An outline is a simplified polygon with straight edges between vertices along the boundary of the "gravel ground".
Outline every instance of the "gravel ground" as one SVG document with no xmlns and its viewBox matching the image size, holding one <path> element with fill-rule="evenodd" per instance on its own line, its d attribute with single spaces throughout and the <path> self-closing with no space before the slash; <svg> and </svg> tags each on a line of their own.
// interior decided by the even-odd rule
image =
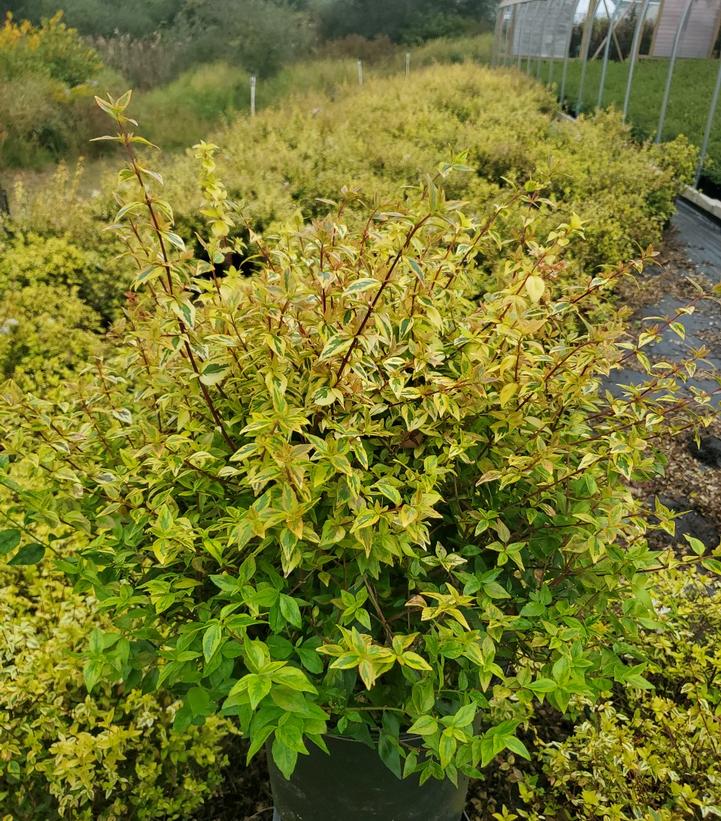
<svg viewBox="0 0 721 821">
<path fill-rule="evenodd" d="M 721 227 L 696 215 L 687 207 L 682 207 L 669 230 L 656 264 L 648 269 L 634 286 L 627 286 L 621 293 L 621 300 L 633 310 L 633 322 L 640 327 L 647 316 L 665 316 L 698 297 L 700 286 L 706 290 L 721 281 Z M 721 528 L 721 422 L 708 428 L 700 453 L 689 437 L 661 440 L 660 445 L 670 459 L 666 475 L 652 484 L 637 487 L 639 493 L 648 496 L 658 495 L 665 504 L 679 511 L 688 511 L 677 522 L 677 534 L 689 533 L 711 546 L 718 544 Z M 265 760 L 261 755 L 247 768 L 244 763 L 245 757 L 242 741 L 233 752 L 223 794 L 206 804 L 196 821 L 272 821 L 272 805 Z M 683 355 L 685 349 L 703 345 L 709 348 L 708 358 L 713 366 L 721 368 L 721 303 L 704 299 L 693 315 L 683 319 L 688 334 L 683 344 L 672 333 L 658 345 L 653 355 L 667 360 Z M 515 781 L 522 777 L 510 759 L 489 772 L 488 780 L 471 784 L 466 812 L 468 821 L 491 821 L 493 813 L 512 803 Z M 699 384 L 713 388 L 709 373 L 699 372 Z M 551 732 L 559 730 L 549 722 Z"/>
<path fill-rule="evenodd" d="M 721 369 L 721 304 L 716 297 L 699 299 L 702 291 L 708 294 L 721 280 L 721 267 L 717 262 L 717 255 L 721 250 L 721 227 L 703 217 L 689 229 L 692 213 L 685 207 L 668 230 L 656 264 L 650 267 L 634 285 L 626 285 L 622 292 L 622 299 L 633 311 L 632 323 L 638 328 L 648 323 L 645 317 L 672 316 L 678 307 L 694 302 L 696 312 L 681 319 L 686 328 L 686 337 L 683 342 L 672 332 L 665 333 L 663 341 L 652 349 L 651 358 L 671 360 L 687 355 L 695 347 L 706 347 L 708 365 L 699 367 L 696 383 L 712 391 L 716 386 L 712 377 L 712 369 Z M 665 437 L 658 444 L 669 460 L 666 474 L 653 483 L 639 488 L 639 492 L 648 496 L 656 494 L 671 508 L 690 511 L 678 521 L 677 534 L 688 533 L 699 538 L 710 547 L 718 544 L 721 526 L 721 460 L 715 458 L 715 446 L 721 447 L 721 422 L 715 421 L 704 433 L 700 451 L 691 436 Z"/>
</svg>

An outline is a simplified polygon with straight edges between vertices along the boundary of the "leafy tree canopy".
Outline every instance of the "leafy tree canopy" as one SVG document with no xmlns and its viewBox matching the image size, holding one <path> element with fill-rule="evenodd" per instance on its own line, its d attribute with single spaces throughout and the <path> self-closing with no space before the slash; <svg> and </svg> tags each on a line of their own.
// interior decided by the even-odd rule
<svg viewBox="0 0 721 821">
<path fill-rule="evenodd" d="M 269 45 L 264 33 L 271 30 L 278 41 L 274 49 L 281 48 L 288 33 L 294 43 L 297 39 L 297 18 L 289 25 L 295 14 L 304 13 L 303 23 L 310 29 L 316 29 L 325 40 L 356 34 L 371 38 L 384 35 L 397 42 L 421 41 L 431 37 L 458 33 L 488 20 L 494 0 L 237 0 L 125 0 L 121 3 L 110 0 L 6 0 L 0 6 L 2 12 L 10 11 L 17 17 L 26 18 L 36 23 L 62 10 L 68 23 L 84 34 L 109 36 L 116 32 L 142 36 L 159 29 L 178 25 L 182 31 L 189 19 L 210 20 L 214 25 L 202 41 L 214 52 L 231 47 L 237 32 L 244 31 L 244 40 L 250 42 L 255 37 L 255 46 L 261 53 Z M 219 20 L 223 27 L 216 30 L 215 22 Z"/>
<path fill-rule="evenodd" d="M 116 32 L 128 33 L 135 36 L 142 36 L 172 22 L 183 4 L 183 0 L 124 0 L 120 3 L 113 0 L 14 0 L 6 0 L 0 7 L 5 11 L 11 11 L 15 17 L 28 19 L 37 23 L 43 18 L 51 17 L 59 10 L 63 11 L 66 21 L 82 33 L 109 36 Z"/>
<path fill-rule="evenodd" d="M 409 42 L 457 33 L 464 29 L 487 22 L 494 4 L 492 0 L 318 0 L 315 7 L 318 15 L 322 34 L 329 39 L 354 34 L 359 34 L 370 38 L 385 34 L 393 40 Z"/>
</svg>

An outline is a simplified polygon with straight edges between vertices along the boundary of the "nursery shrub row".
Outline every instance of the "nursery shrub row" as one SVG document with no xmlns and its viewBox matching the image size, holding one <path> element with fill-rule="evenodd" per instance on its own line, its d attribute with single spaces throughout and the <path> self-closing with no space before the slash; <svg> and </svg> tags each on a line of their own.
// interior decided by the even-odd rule
<svg viewBox="0 0 721 821">
<path fill-rule="evenodd" d="M 604 114 L 572 121 L 560 118 L 553 96 L 531 80 L 517 73 L 501 73 L 466 64 L 455 66 L 439 66 L 402 77 L 371 81 L 361 90 L 348 89 L 334 101 L 319 95 L 302 96 L 252 120 L 242 119 L 213 137 L 223 148 L 218 165 L 232 197 L 242 202 L 245 216 L 255 230 L 263 230 L 288 220 L 298 211 L 306 218 L 323 214 L 329 207 L 323 199 L 337 199 L 345 186 L 357 191 L 362 201 L 392 197 L 401 186 L 415 184 L 419 171 L 433 169 L 438 162 L 465 152 L 470 172 L 451 181 L 447 195 L 468 201 L 474 213 L 490 206 L 509 180 L 522 184 L 529 179 L 548 180 L 547 196 L 557 204 L 563 217 L 575 213 L 588 224 L 585 239 L 574 247 L 575 257 L 590 265 L 613 264 L 660 240 L 662 228 L 671 216 L 679 187 L 692 173 L 695 153 L 682 138 L 662 146 L 636 143 L 615 114 Z M 169 192 L 183 219 L 194 211 L 198 192 L 191 159 L 168 167 Z"/>
<path fill-rule="evenodd" d="M 223 153 L 207 145 L 163 170 L 177 223 L 145 155 L 120 176 L 114 208 L 108 195 L 75 207 L 73 219 L 29 201 L 3 229 L 4 369 L 13 380 L 3 385 L 2 528 L 4 602 L 21 635 L 3 632 L 2 660 L 13 684 L 0 686 L 0 720 L 10 741 L 0 762 L 0 796 L 12 817 L 139 817 L 181 817 L 217 785 L 227 724 L 212 716 L 222 708 L 251 737 L 253 753 L 268 739 L 283 772 L 330 726 L 359 738 L 380 730 L 382 755 L 391 768 L 430 776 L 476 774 L 500 753 L 521 759 L 529 753 L 519 736 L 542 700 L 577 713 L 614 686 L 646 687 L 631 641 L 653 614 L 647 571 L 659 560 L 644 544 L 649 518 L 626 484 L 662 469 L 650 443 L 659 428 L 701 423 L 708 399 L 684 400 L 676 371 L 654 370 L 614 317 L 603 330 L 585 322 L 631 269 L 619 262 L 657 240 L 694 153 L 680 140 L 664 152 L 634 144 L 616 118 L 559 121 L 550 96 L 526 79 L 461 66 L 375 83 L 336 100 L 312 96 L 218 134 Z M 631 356 L 655 388 L 623 400 L 603 396 L 601 378 Z M 58 299 L 42 335 L 27 332 L 33 300 Z M 399 732 L 412 726 L 423 736 L 427 757 L 419 762 L 398 744 Z M 118 312 L 119 293 L 136 290 L 107 338 L 92 333 Z M 22 679 L 59 682 L 37 690 L 31 710 L 18 694 Z M 52 389 L 35 395 L 27 390 L 35 372 Z M 103 219 L 113 220 L 116 238 L 98 238 Z M 90 653 L 60 665 L 86 638 Z M 89 759 L 91 739 L 102 739 L 103 756 Z M 76 577 L 77 593 L 65 588 L 60 571 Z M 557 798 L 527 791 L 528 801 L 552 803 Z M 122 105 L 104 104 L 124 125 Z M 252 278 L 227 261 L 243 260 Z M 558 783 L 575 779 L 570 763 Z M 655 509 L 667 528 L 670 513 Z"/>
</svg>

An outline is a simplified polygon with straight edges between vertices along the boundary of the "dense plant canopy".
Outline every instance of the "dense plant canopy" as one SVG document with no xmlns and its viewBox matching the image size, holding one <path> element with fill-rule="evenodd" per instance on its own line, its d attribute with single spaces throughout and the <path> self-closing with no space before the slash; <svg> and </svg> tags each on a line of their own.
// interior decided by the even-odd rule
<svg viewBox="0 0 721 821">
<path fill-rule="evenodd" d="M 82 821 L 120 821 L 124 819 L 179 818 L 191 814 L 218 785 L 225 758 L 222 745 L 230 730 L 228 722 L 218 718 L 181 732 L 171 730 L 179 705 L 166 695 L 158 697 L 132 689 L 121 690 L 108 684 L 96 688 L 89 697 L 83 677 L 84 656 L 90 633 L 103 627 L 91 598 L 73 593 L 63 575 L 17 564 L 0 568 L 0 614 L 4 626 L 0 638 L 0 727 L 2 734 L 2 757 L 0 761 L 0 807 L 4 817 L 19 821 L 33 821 L 62 817 Z M 10 545 L 6 531 L 0 538 L 0 548 L 4 553 Z M 93 633 L 92 644 L 100 640 Z"/>
<path fill-rule="evenodd" d="M 318 224 L 284 228 L 277 238 L 249 235 L 260 256 L 252 278 L 231 267 L 219 279 L 213 266 L 242 251 L 239 240 L 229 241 L 238 217 L 216 172 L 213 145 L 197 145 L 206 235 L 197 259 L 174 230 L 171 207 L 158 196 L 158 177 L 134 151 L 145 142 L 128 131 L 127 96 L 100 104 L 115 119 L 130 161 L 119 177 L 120 208 L 114 221 L 137 265 L 137 299 L 128 305 L 110 354 L 79 378 L 70 394 L 55 402 L 7 390 L 6 479 L 22 530 L 37 535 L 36 553 L 67 554 L 66 543 L 86 542 L 61 564 L 115 622 L 93 645 L 84 675 L 89 688 L 120 678 L 145 689 L 168 688 L 184 699 L 174 725 L 182 730 L 220 711 L 236 717 L 254 755 L 267 740 L 278 768 L 289 777 L 298 757 L 330 731 L 372 742 L 393 771 L 438 778 L 477 773 L 505 749 L 529 757 L 515 730 L 541 700 L 564 712 L 579 697 L 595 700 L 613 685 L 646 688 L 642 660 L 625 641 L 654 616 L 649 572 L 674 561 L 646 544 L 653 516 L 671 530 L 673 514 L 658 502 L 649 511 L 627 483 L 652 477 L 664 465 L 653 444 L 657 434 L 704 423 L 711 397 L 685 383 L 694 364 L 651 363 L 643 351 L 661 330 L 631 340 L 622 322 L 610 320 L 602 327 L 585 319 L 629 266 L 588 274 L 567 250 L 584 225 L 576 215 L 548 229 L 546 185 L 529 182 L 500 196 L 490 213 L 476 218 L 445 196 L 439 182 L 473 168 L 447 164 L 392 209 L 367 208 L 365 221 L 343 219 L 352 191 Z M 603 383 L 631 360 L 648 381 L 614 396 Z M 403 731 L 422 737 L 424 756 L 402 744 Z"/>
<path fill-rule="evenodd" d="M 721 811 L 721 785 L 718 778 L 718 762 L 721 751 L 721 728 L 718 715 L 721 707 L 721 592 L 708 575 L 687 570 L 662 575 L 653 588 L 658 610 L 657 624 L 647 626 L 633 643 L 634 650 L 650 661 L 647 674 L 654 687 L 640 690 L 617 690 L 614 696 L 584 713 L 584 718 L 564 742 L 546 742 L 540 758 L 544 777 L 534 776 L 519 786 L 523 809 L 518 818 L 551 817 L 561 819 L 594 819 L 605 816 L 623 821 L 639 817 L 669 820 L 718 816 Z"/>
<path fill-rule="evenodd" d="M 684 334 L 677 315 L 635 336 L 617 306 L 616 285 L 643 269 L 693 165 L 694 151 L 683 138 L 663 148 L 637 144 L 614 114 L 562 121 L 549 93 L 517 73 L 442 66 L 357 87 L 354 63 L 327 60 L 300 67 L 317 91 L 229 127 L 185 157 L 157 162 L 127 116 L 128 97 L 100 103 L 115 118 L 128 163 L 111 189 L 104 182 L 93 195 L 63 170 L 39 191 L 13 191 L 13 214 L 0 223 L 0 594 L 9 628 L 0 636 L 0 661 L 8 681 L 0 687 L 0 808 L 15 818 L 188 818 L 220 784 L 232 728 L 239 729 L 251 756 L 266 744 L 284 774 L 328 731 L 370 742 L 393 772 L 431 777 L 508 774 L 514 795 L 501 818 L 635 818 L 641 805 L 668 821 L 719 807 L 714 765 L 719 748 L 716 560 L 693 538 L 677 554 L 648 547 L 653 529 L 673 530 L 674 513 L 636 490 L 665 469 L 657 438 L 709 422 L 712 398 L 692 386 L 696 362 L 656 362 L 649 352 L 662 333 Z M 235 69 L 227 62 L 179 80 L 167 112 L 182 111 L 187 88 L 196 86 L 186 117 L 233 104 Z M 422 60 L 448 59 L 453 43 L 431 43 Z M 298 81 L 280 71 L 272 82 L 279 98 Z M 644 384 L 612 388 L 630 367 Z M 675 721 L 688 730 L 683 744 L 669 742 Z M 422 738 L 422 754 L 403 739 L 408 730 Z M 28 39 L 39 31 L 7 24 Z M 282 13 L 308 13 L 299 2 Z"/>
<path fill-rule="evenodd" d="M 267 28 L 273 21 L 280 25 L 292 18 L 281 16 L 287 12 L 304 16 L 309 28 L 318 29 L 324 38 L 332 39 L 355 33 L 368 37 L 386 35 L 395 40 L 414 40 L 459 33 L 459 29 L 488 25 L 493 7 L 488 0 L 385 0 L 254 0 L 231 4 L 224 0 L 133 0 L 119 4 L 104 0 L 12 0 L 4 5 L 19 17 L 24 17 L 36 22 L 51 16 L 61 7 L 71 24 L 86 34 L 114 35 L 117 31 L 141 37 L 159 28 L 182 28 L 187 17 L 197 15 L 209 19 L 213 28 L 208 33 L 223 33 L 222 21 L 241 32 L 240 23 L 250 9 L 251 19 L 262 20 Z M 283 28 L 278 28 L 277 33 L 286 34 Z"/>
<path fill-rule="evenodd" d="M 77 146 L 79 137 L 88 140 L 92 135 L 86 128 L 92 120 L 92 98 L 87 83 L 98 74 L 102 64 L 97 54 L 82 41 L 76 31 L 66 26 L 58 14 L 35 28 L 26 21 L 18 23 L 9 14 L 0 24 L 0 83 L 2 87 L 0 98 L 0 166 L 29 164 L 41 158 L 59 154 Z M 83 126 L 76 134 L 79 125 Z"/>
<path fill-rule="evenodd" d="M 660 240 L 663 227 L 673 212 L 676 193 L 692 172 L 695 153 L 683 138 L 663 146 L 637 145 L 615 114 L 603 114 L 572 122 L 558 119 L 552 96 L 532 81 L 515 73 L 500 73 L 470 65 L 436 67 L 403 77 L 379 80 L 362 89 L 348 90 L 333 102 L 320 95 L 308 95 L 250 121 L 241 119 L 215 136 L 224 149 L 218 160 L 220 171 L 254 229 L 263 230 L 288 220 L 299 210 L 308 219 L 328 211 L 325 199 L 337 200 L 344 185 L 358 191 L 364 201 L 392 199 L 400 186 L 416 184 L 418 169 L 433 168 L 440 157 L 466 152 L 472 172 L 444 182 L 449 196 L 469 200 L 468 210 L 479 213 L 490 207 L 509 179 L 522 185 L 531 178 L 548 180 L 547 195 L 559 206 L 553 220 L 576 213 L 587 223 L 585 239 L 575 241 L 572 253 L 589 264 L 613 264 Z M 166 169 L 171 193 L 183 229 L 198 207 L 192 160 L 186 157 Z"/>
</svg>

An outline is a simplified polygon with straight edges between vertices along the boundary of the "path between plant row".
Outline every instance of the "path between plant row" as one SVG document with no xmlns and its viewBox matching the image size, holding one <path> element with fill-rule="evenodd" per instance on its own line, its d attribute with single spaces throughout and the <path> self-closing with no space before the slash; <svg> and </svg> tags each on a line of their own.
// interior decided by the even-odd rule
<svg viewBox="0 0 721 821">
<path fill-rule="evenodd" d="M 676 212 L 660 250 L 658 265 L 651 265 L 638 280 L 638 288 L 626 296 L 634 310 L 633 321 L 637 328 L 656 323 L 655 318 L 673 317 L 680 308 L 695 300 L 695 313 L 679 317 L 687 332 L 683 341 L 670 329 L 666 330 L 661 341 L 649 350 L 651 357 L 656 360 L 677 361 L 688 356 L 693 349 L 708 347 L 707 370 L 701 367 L 691 384 L 710 392 L 719 386 L 710 376 L 709 369 L 721 369 L 721 301 L 710 299 L 699 299 L 698 283 L 707 290 L 721 282 L 721 225 L 685 200 L 679 199 Z M 677 511 L 689 511 L 677 521 L 676 541 L 682 541 L 685 533 L 701 539 L 709 548 L 717 547 L 721 534 L 721 424 L 715 422 L 702 437 L 699 449 L 690 437 L 668 438 L 660 444 L 669 458 L 666 476 L 641 491 L 650 495 L 657 494 L 666 505 Z M 617 383 L 638 383 L 643 377 L 632 371 L 625 371 L 615 377 Z"/>
</svg>

